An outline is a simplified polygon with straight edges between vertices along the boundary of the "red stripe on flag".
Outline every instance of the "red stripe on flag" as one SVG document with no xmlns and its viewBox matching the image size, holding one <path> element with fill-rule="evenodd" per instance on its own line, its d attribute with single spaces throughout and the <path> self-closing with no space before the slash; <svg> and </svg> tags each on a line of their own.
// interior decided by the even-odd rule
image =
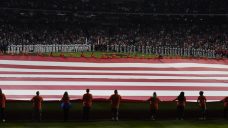
<svg viewBox="0 0 228 128">
<path fill-rule="evenodd" d="M 92 85 L 84 86 L 65 86 L 47 85 L 31 86 L 25 85 L 0 85 L 0 89 L 1 88 L 4 90 L 84 90 L 88 88 L 92 90 L 116 90 L 114 89 L 121 90 L 153 90 L 151 91 L 158 90 L 182 91 L 202 91 L 200 90 L 209 91 L 228 91 L 228 87 L 215 87 L 217 86 L 211 87 L 191 86 L 90 86 Z"/>
<path fill-rule="evenodd" d="M 202 79 L 204 80 L 190 79 L 191 80 L 187 79 L 120 79 L 114 78 L 116 79 L 108 78 L 35 78 L 13 77 L 8 77 L 6 78 L 0 78 L 0 81 L 76 81 L 82 82 L 81 81 L 93 82 L 172 82 L 179 83 L 177 82 L 194 83 L 228 83 L 228 80 L 214 80 Z M 114 84 L 116 83 L 112 83 Z"/>
<path fill-rule="evenodd" d="M 195 59 L 160 59 L 156 58 L 150 59 L 146 59 L 128 58 L 113 58 L 109 59 L 93 58 L 84 58 L 66 57 L 52 57 L 34 56 L 9 56 L 5 55 L 7 56 L 1 56 L 0 59 L 3 60 L 13 60 L 32 61 L 44 61 L 63 62 L 85 62 L 104 63 L 198 63 L 217 64 L 226 64 L 228 63 L 228 59 L 199 59 L 201 58 Z"/>
<path fill-rule="evenodd" d="M 121 75 L 136 76 L 134 75 L 141 76 L 181 76 L 198 77 L 228 77 L 228 74 L 153 74 L 137 73 L 101 73 L 103 72 L 99 73 L 95 73 L 91 72 L 85 73 L 77 72 L 79 73 L 73 72 L 13 72 L 9 71 L 11 72 L 2 71 L 1 73 L 0 71 L 0 74 L 36 74 L 41 75 L 45 74 L 48 75 L 46 74 L 55 75 Z"/>
</svg>

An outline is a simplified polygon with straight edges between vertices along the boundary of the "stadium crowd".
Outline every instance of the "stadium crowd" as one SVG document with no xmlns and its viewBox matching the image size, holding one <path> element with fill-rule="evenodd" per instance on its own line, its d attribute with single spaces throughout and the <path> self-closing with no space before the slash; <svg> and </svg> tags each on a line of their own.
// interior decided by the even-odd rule
<svg viewBox="0 0 228 128">
<path fill-rule="evenodd" d="M 95 12 L 100 13 L 105 12 L 138 13 L 196 13 L 194 14 L 203 13 L 213 13 L 218 14 L 225 13 L 228 11 L 227 6 L 228 4 L 226 0 L 220 0 L 220 3 L 215 0 L 184 0 L 186 1 L 180 0 L 152 0 L 154 1 L 148 0 L 117 0 L 113 1 L 101 0 L 76 0 L 78 1 L 72 0 L 55 0 L 51 1 L 41 0 L 1 0 L 0 7 L 11 8 L 35 9 L 52 10 L 72 11 Z"/>
<path fill-rule="evenodd" d="M 41 0 L 0 0 L 0 16 L 2 17 L 0 20 L 0 51 L 6 51 L 8 45 L 14 44 L 18 45 L 45 44 L 89 44 L 96 45 L 104 49 L 106 45 L 116 45 L 155 46 L 153 47 L 165 46 L 179 48 L 189 48 L 211 50 L 215 50 L 219 53 L 228 55 L 228 32 L 227 17 L 226 15 L 228 11 L 227 7 L 228 3 L 226 0 L 222 0 L 218 2 L 215 0 L 164 0 L 117 0 L 113 1 L 101 0 L 55 0 L 51 1 Z"/>
<path fill-rule="evenodd" d="M 222 49 L 228 49 L 228 25 L 223 25 L 216 26 L 204 25 L 174 25 L 170 24 L 170 25 L 156 25 L 149 27 L 138 26 L 130 27 L 118 27 L 114 28 L 108 27 L 91 27 L 83 28 L 79 26 L 69 25 L 47 24 L 36 24 L 32 25 L 18 24 L 0 24 L 0 38 L 1 50 L 5 47 L 10 44 L 22 45 L 41 44 L 83 44 L 108 45 L 112 45 L 116 44 L 120 45 L 151 46 L 164 46 L 186 48 L 192 48 L 211 49 L 215 50 Z"/>
</svg>

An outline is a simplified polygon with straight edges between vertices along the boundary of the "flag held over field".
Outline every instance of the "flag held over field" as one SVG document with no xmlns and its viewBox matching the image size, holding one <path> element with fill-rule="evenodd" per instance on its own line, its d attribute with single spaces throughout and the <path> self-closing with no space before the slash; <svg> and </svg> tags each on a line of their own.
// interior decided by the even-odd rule
<svg viewBox="0 0 228 128">
<path fill-rule="evenodd" d="M 113 92 L 116 88 L 125 100 L 146 100 L 156 91 L 161 100 L 166 101 L 173 100 L 181 91 L 185 92 L 188 101 L 196 101 L 199 91 L 203 90 L 209 101 L 217 101 L 222 99 L 228 95 L 228 60 L 198 59 L 143 59 L 127 58 L 109 59 L 87 58 L 70 58 L 52 57 L 30 56 L 0 56 L 0 87 L 6 95 L 7 99 L 16 100 L 30 100 L 38 89 L 45 100 L 60 100 L 64 92 L 67 90 L 72 99 L 81 99 L 87 88 L 91 89 L 91 92 L 96 99 L 107 99 Z"/>
</svg>

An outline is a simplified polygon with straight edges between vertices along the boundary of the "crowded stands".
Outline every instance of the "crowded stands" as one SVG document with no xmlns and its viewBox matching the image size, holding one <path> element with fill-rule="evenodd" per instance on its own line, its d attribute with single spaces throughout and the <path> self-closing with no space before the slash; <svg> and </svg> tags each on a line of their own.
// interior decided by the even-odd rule
<svg viewBox="0 0 228 128">
<path fill-rule="evenodd" d="M 177 0 L 157 0 L 153 1 L 145 0 L 119 0 L 115 1 L 93 0 L 80 0 L 76 1 L 68 0 L 55 0 L 47 2 L 46 0 L 19 0 L 9 0 L 11 1 L 2 0 L 0 6 L 0 16 L 2 17 L 0 20 L 0 47 L 1 51 L 6 51 L 8 46 L 13 45 L 58 44 L 77 44 L 106 45 L 125 45 L 144 46 L 163 47 L 163 46 L 179 48 L 189 48 L 211 50 L 216 50 L 217 52 L 222 54 L 227 53 L 228 41 L 228 29 L 226 12 L 228 11 L 226 7 L 227 3 L 226 1 L 221 2 L 202 0 L 189 0 L 185 1 Z M 127 2 L 129 4 L 123 4 Z"/>
</svg>

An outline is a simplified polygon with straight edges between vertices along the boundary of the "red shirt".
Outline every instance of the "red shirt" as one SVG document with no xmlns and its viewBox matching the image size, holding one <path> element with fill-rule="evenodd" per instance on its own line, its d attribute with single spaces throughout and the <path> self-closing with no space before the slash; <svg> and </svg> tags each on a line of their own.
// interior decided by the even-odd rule
<svg viewBox="0 0 228 128">
<path fill-rule="evenodd" d="M 158 108 L 158 105 L 160 101 L 161 100 L 157 97 L 155 98 L 151 97 L 147 100 L 150 102 L 150 109 L 153 109 L 158 110 L 159 106 Z"/>
<path fill-rule="evenodd" d="M 111 100 L 112 108 L 119 108 L 120 103 L 121 99 L 121 96 L 117 94 L 114 94 L 110 96 L 109 100 Z"/>
<path fill-rule="evenodd" d="M 228 97 L 226 97 L 222 100 L 224 103 L 224 107 L 228 107 Z"/>
<path fill-rule="evenodd" d="M 43 98 L 40 96 L 34 96 L 32 99 L 34 109 L 38 109 L 41 110 L 42 108 L 42 104 Z"/>
<path fill-rule="evenodd" d="M 0 108 L 5 108 L 6 104 L 6 98 L 4 94 L 0 94 Z"/>
<path fill-rule="evenodd" d="M 177 98 L 177 105 L 180 106 L 186 106 L 186 97 L 185 97 L 181 100 Z"/>
<path fill-rule="evenodd" d="M 206 108 L 206 97 L 204 96 L 199 96 L 197 101 L 199 104 L 201 108 Z"/>
<path fill-rule="evenodd" d="M 92 95 L 88 93 L 87 93 L 83 95 L 83 100 L 82 98 L 83 102 L 83 105 L 86 107 L 91 107 L 92 105 Z"/>
<path fill-rule="evenodd" d="M 65 96 L 63 96 L 61 100 L 63 103 L 70 103 L 70 98 Z"/>
</svg>

